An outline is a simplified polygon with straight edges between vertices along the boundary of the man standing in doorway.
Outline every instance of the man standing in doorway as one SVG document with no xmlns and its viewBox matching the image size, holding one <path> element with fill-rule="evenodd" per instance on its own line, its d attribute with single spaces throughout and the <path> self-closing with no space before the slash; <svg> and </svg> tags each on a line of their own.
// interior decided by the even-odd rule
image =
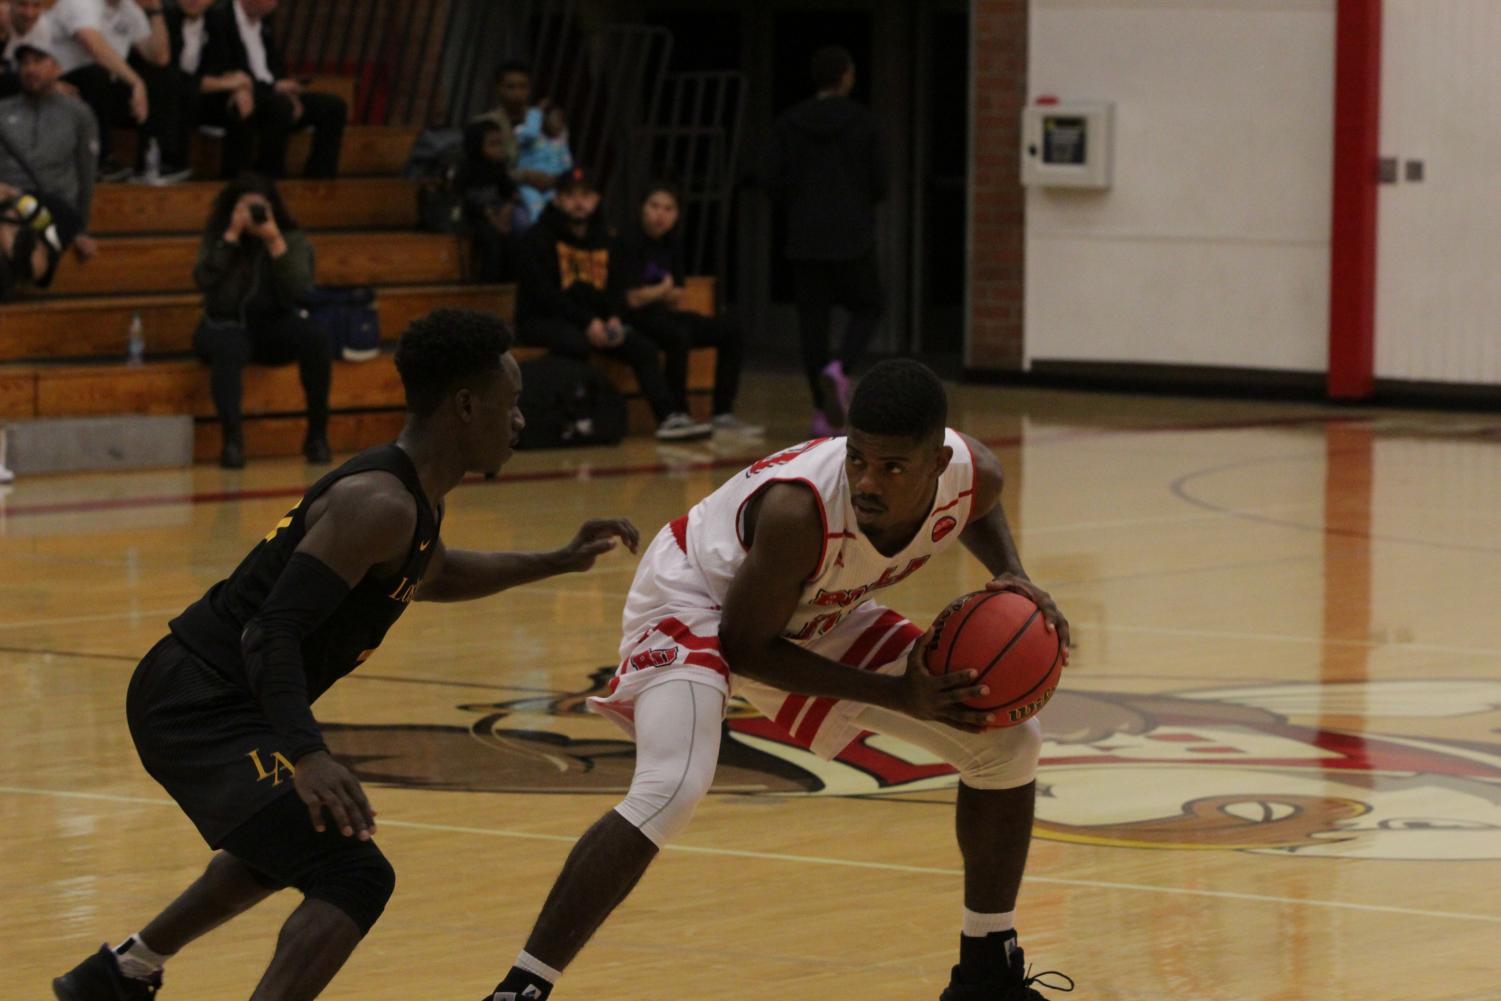
<svg viewBox="0 0 1501 1001">
<path fill-rule="evenodd" d="M 802 358 L 813 399 L 812 435 L 823 436 L 843 428 L 851 392 L 850 377 L 861 359 L 882 312 L 882 292 L 876 263 L 875 206 L 885 197 L 888 179 L 879 125 L 873 112 L 849 98 L 856 78 L 852 55 L 843 47 L 829 46 L 815 52 L 811 65 L 816 94 L 784 112 L 774 124 L 767 165 L 767 186 L 784 203 L 787 216 L 786 256 L 792 265 Z M 832 309 L 837 304 L 850 313 L 840 353 L 831 356 Z"/>
</svg>

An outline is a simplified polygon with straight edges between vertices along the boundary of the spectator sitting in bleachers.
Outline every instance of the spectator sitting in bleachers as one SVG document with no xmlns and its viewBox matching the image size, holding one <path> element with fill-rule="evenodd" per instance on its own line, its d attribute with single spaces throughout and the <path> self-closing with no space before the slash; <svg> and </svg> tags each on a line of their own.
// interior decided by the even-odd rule
<svg viewBox="0 0 1501 1001">
<path fill-rule="evenodd" d="M 248 165 L 236 160 L 237 153 L 249 145 L 249 126 L 237 117 L 231 122 L 230 109 L 240 91 L 254 91 L 254 81 L 246 71 L 235 69 L 216 75 L 206 74 L 204 55 L 209 43 L 209 22 L 205 15 L 217 0 L 179 0 L 165 9 L 170 51 L 169 71 L 181 96 L 181 114 L 177 123 L 180 148 L 187 149 L 191 133 L 200 126 L 213 126 L 224 130 L 227 137 L 232 127 L 241 133 L 226 140 L 221 153 L 220 177 L 231 178 Z"/>
<path fill-rule="evenodd" d="M 520 192 L 530 222 L 539 219 L 544 208 L 553 199 L 552 180 L 573 167 L 566 118 L 561 108 L 554 106 L 531 108 L 515 133 L 517 149 L 515 173 L 521 179 Z M 540 177 L 545 179 L 545 187 L 538 187 L 533 181 Z"/>
<path fill-rule="evenodd" d="M 557 170 L 549 170 L 545 165 L 561 163 L 555 147 L 545 147 L 536 151 L 538 161 L 543 167 L 521 167 L 521 144 L 525 141 L 531 143 L 544 132 L 544 119 L 549 102 L 544 101 L 533 105 L 531 68 L 523 61 L 510 60 L 501 65 L 497 75 L 497 96 L 500 103 L 482 116 L 493 119 L 509 129 L 514 147 L 509 156 L 514 166 L 513 175 L 519 184 L 541 195 L 543 203 L 551 198 L 555 179 L 563 171 L 572 166 L 572 158 L 567 146 L 566 123 L 560 110 L 554 121 L 554 133 L 560 132 L 567 163 Z M 539 205 L 526 224 L 535 223 L 541 214 Z M 554 142 L 558 138 L 556 134 L 548 138 Z"/>
<path fill-rule="evenodd" d="M 97 244 L 86 234 L 94 185 L 95 122 L 88 108 L 76 99 L 55 90 L 60 67 L 43 41 L 27 41 L 16 50 L 22 93 L 0 100 L 0 297 L 15 283 L 27 282 L 44 288 L 49 283 L 62 253 L 71 245 L 81 259 L 97 253 Z"/>
<path fill-rule="evenodd" d="M 66 81 L 77 88 L 80 97 L 94 111 L 99 133 L 99 179 L 109 181 L 126 179 L 132 172 L 113 157 L 113 128 L 134 121 L 139 137 L 135 172 L 145 178 L 147 146 L 154 140 L 161 159 L 153 181 L 170 182 L 190 177 L 177 126 L 180 109 L 179 96 L 167 71 L 169 45 L 160 0 L 57 0 L 45 15 L 54 32 L 54 52 Z"/>
<path fill-rule="evenodd" d="M 649 337 L 663 352 L 666 379 L 678 410 L 687 411 L 688 358 L 691 347 L 715 346 L 716 363 L 711 424 L 717 432 L 759 436 L 764 428 L 741 421 L 733 412 L 742 367 L 744 334 L 738 322 L 724 315 L 709 317 L 683 309 L 685 257 L 679 221 L 681 216 L 679 188 L 671 182 L 661 178 L 647 187 L 637 220 L 621 238 L 611 268 L 619 268 L 627 310 L 623 317 L 625 324 Z"/>
<path fill-rule="evenodd" d="M 586 171 L 577 167 L 555 181 L 556 196 L 521 242 L 516 310 L 517 332 L 523 343 L 547 348 L 558 354 L 582 359 L 594 352 L 629 363 L 658 422 L 657 437 L 666 441 L 706 437 L 713 431 L 709 424 L 697 422 L 676 402 L 665 380 L 657 350 L 649 338 L 625 326 L 620 317 L 624 309 L 620 278 L 611 264 L 611 236 L 599 212 L 600 194 Z"/>
<path fill-rule="evenodd" d="M 520 203 L 517 186 L 512 176 L 506 154 L 505 129 L 490 118 L 479 118 L 464 128 L 464 158 L 456 176 L 454 186 L 462 202 L 466 230 L 474 241 L 476 258 L 475 279 L 484 282 L 511 282 L 515 280 L 515 225 Z"/>
<path fill-rule="evenodd" d="M 286 146 L 291 132 L 304 127 L 313 128 L 313 142 L 302 174 L 309 178 L 336 177 L 348 109 L 342 97 L 305 90 L 302 82 L 289 76 L 267 19 L 278 7 L 278 0 L 225 0 L 212 6 L 205 15 L 207 38 L 200 70 L 207 76 L 220 77 L 238 72 L 250 77 L 251 86 L 232 90 L 227 110 L 225 147 L 226 169 L 235 170 L 249 164 L 251 138 L 259 141 L 254 161 L 256 171 L 271 177 L 285 177 Z"/>
<path fill-rule="evenodd" d="M 194 350 L 211 368 L 212 394 L 223 432 L 220 466 L 242 468 L 245 458 L 241 424 L 241 374 L 247 363 L 277 365 L 298 362 L 307 408 L 307 429 L 303 450 L 309 463 L 330 462 L 327 430 L 332 348 L 326 335 L 309 323 L 298 304 L 313 285 L 314 259 L 311 243 L 291 219 L 272 180 L 248 173 L 225 187 L 213 202 L 193 278 L 204 294 L 204 315 L 194 335 Z"/>
</svg>

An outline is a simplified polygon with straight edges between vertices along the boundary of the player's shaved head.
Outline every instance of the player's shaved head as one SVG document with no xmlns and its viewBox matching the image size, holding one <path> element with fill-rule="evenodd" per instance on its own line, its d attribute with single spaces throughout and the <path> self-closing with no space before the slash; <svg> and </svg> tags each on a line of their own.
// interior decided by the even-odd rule
<svg viewBox="0 0 1501 1001">
<path fill-rule="evenodd" d="M 848 418 L 851 428 L 869 435 L 904 438 L 916 441 L 941 443 L 947 421 L 947 400 L 945 388 L 935 373 L 925 365 L 912 359 L 891 359 L 876 364 L 859 381 L 850 406 Z"/>
</svg>

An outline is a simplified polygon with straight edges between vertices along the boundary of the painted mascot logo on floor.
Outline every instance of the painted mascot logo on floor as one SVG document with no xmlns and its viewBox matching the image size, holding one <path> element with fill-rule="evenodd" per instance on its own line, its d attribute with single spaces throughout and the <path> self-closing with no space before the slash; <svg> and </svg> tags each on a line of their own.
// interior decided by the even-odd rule
<svg viewBox="0 0 1501 1001">
<path fill-rule="evenodd" d="M 1052 840 L 1123 848 L 1232 850 L 1302 856 L 1449 860 L 1501 858 L 1501 744 L 1403 735 L 1403 723 L 1496 712 L 1501 706 L 1501 682 L 1441 681 L 1276 685 L 1149 694 L 1061 691 L 1039 718 L 1046 737 L 1038 782 L 1037 835 Z M 584 698 L 601 690 L 612 669 L 600 670 L 588 691 L 458 707 L 475 718 L 470 726 L 325 725 L 329 745 L 366 782 L 455 791 L 622 794 L 631 779 L 635 749 L 611 724 L 585 711 Z M 951 769 L 908 744 L 866 733 L 834 761 L 822 761 L 749 707 L 731 705 L 714 793 L 732 795 L 876 795 L 944 801 L 956 780 Z M 1309 723 L 1318 719 L 1338 719 L 1340 729 Z"/>
</svg>

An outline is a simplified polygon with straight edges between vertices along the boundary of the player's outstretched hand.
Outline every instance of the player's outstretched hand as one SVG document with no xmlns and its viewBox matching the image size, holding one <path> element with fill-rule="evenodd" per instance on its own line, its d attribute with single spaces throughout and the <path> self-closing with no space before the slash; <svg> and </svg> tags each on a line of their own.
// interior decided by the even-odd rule
<svg viewBox="0 0 1501 1001">
<path fill-rule="evenodd" d="M 375 814 L 360 784 L 353 774 L 326 751 L 315 751 L 300 758 L 296 763 L 293 779 L 297 793 L 308 808 L 314 828 L 320 833 L 325 830 L 324 810 L 343 836 L 355 836 L 367 842 L 376 831 Z"/>
<path fill-rule="evenodd" d="M 623 543 L 631 553 L 638 553 L 640 536 L 635 526 L 628 519 L 591 519 L 580 526 L 575 536 L 561 552 L 564 568 L 568 572 L 586 571 L 592 567 L 599 556 L 614 549 L 618 543 Z"/>
<path fill-rule="evenodd" d="M 999 575 L 986 584 L 986 591 L 1014 591 L 1025 596 L 1035 604 L 1042 613 L 1047 630 L 1058 634 L 1063 665 L 1068 665 L 1070 644 L 1070 629 L 1068 621 L 1058 609 L 1050 594 L 1025 578 L 1008 573 Z"/>
<path fill-rule="evenodd" d="M 891 707 L 919 719 L 935 720 L 968 732 L 983 732 L 993 718 L 993 713 L 964 706 L 965 701 L 988 694 L 988 686 L 976 683 L 977 673 L 971 670 L 933 676 L 923 663 L 923 655 L 931 638 L 931 629 L 915 643 L 908 657 L 906 671 L 900 680 L 898 705 Z"/>
</svg>

